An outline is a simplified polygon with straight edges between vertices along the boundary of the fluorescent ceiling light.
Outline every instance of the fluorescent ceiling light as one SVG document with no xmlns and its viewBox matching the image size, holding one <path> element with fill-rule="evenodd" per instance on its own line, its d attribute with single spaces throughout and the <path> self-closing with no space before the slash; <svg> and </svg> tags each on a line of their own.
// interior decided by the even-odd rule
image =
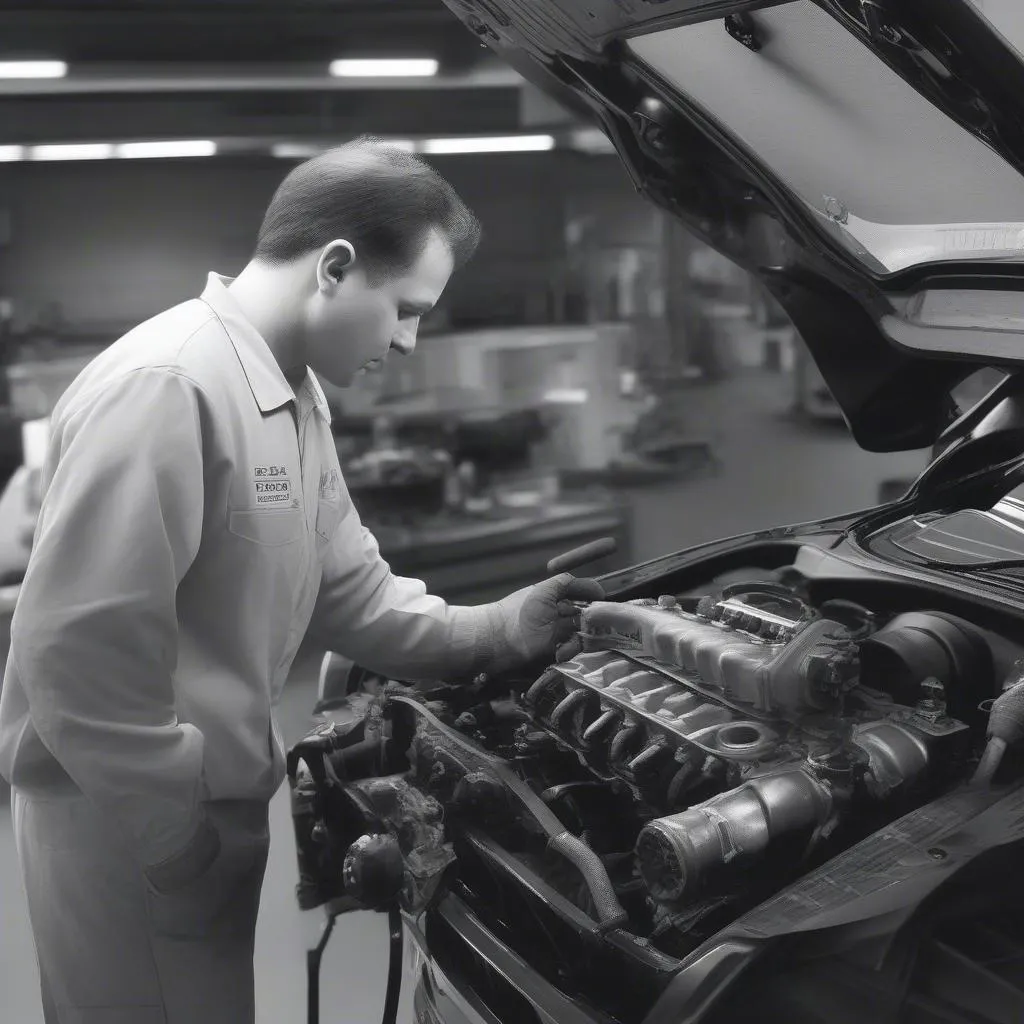
<svg viewBox="0 0 1024 1024">
<path fill-rule="evenodd" d="M 271 152 L 274 157 L 285 159 L 306 159 L 311 158 L 324 152 L 331 147 L 325 144 L 300 143 L 287 142 L 271 144 Z M 415 152 L 418 147 L 413 140 L 393 138 L 381 138 L 383 144 L 408 152 Z"/>
<path fill-rule="evenodd" d="M 43 79 L 62 78 L 67 74 L 67 66 L 65 62 L 50 60 L 37 60 L 35 61 L 0 61 L 0 78 L 11 79 Z"/>
<path fill-rule="evenodd" d="M 597 128 L 586 128 L 573 131 L 571 135 L 571 144 L 574 149 L 591 154 L 614 154 L 616 151 L 611 141 L 603 131 Z"/>
<path fill-rule="evenodd" d="M 308 159 L 324 151 L 325 147 L 317 145 L 298 143 L 276 143 L 271 146 L 271 152 L 274 157 L 285 159 Z"/>
<path fill-rule="evenodd" d="M 123 158 L 163 158 L 186 157 L 204 157 L 216 155 L 217 143 L 207 140 L 165 140 L 163 141 L 123 143 L 116 147 L 116 156 Z"/>
<path fill-rule="evenodd" d="M 438 61 L 434 59 L 418 59 L 341 59 L 330 62 L 329 73 L 334 77 L 429 77 L 437 74 L 439 67 Z"/>
<path fill-rule="evenodd" d="M 0 162 L 15 162 L 25 159 L 25 147 L 18 145 L 0 145 Z"/>
<path fill-rule="evenodd" d="M 115 151 L 114 145 L 109 143 L 90 143 L 86 144 L 62 144 L 33 146 L 30 150 L 30 160 L 80 160 L 107 159 L 113 156 Z"/>
<path fill-rule="evenodd" d="M 423 153 L 432 154 L 485 153 L 546 151 L 554 148 L 555 140 L 552 135 L 521 135 L 500 137 L 427 139 L 420 146 Z"/>
</svg>

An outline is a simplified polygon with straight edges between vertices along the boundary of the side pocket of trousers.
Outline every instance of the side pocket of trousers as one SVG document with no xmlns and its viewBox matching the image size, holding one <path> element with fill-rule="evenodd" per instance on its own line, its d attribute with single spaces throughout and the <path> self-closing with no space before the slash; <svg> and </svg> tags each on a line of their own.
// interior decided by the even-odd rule
<svg viewBox="0 0 1024 1024">
<path fill-rule="evenodd" d="M 219 831 L 221 847 L 218 857 L 199 877 L 169 892 L 159 892 L 148 886 L 146 896 L 148 912 L 154 932 L 169 938 L 192 939 L 247 932 L 257 907 L 269 850 L 269 836 L 265 806 L 261 816 L 257 807 L 228 802 L 213 802 L 208 805 L 211 821 Z"/>
</svg>

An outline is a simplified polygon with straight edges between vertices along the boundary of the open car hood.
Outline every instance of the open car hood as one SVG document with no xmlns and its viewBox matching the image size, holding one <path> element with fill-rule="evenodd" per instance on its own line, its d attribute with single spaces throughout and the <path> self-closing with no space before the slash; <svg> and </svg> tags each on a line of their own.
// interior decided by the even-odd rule
<svg viewBox="0 0 1024 1024">
<path fill-rule="evenodd" d="M 933 446 L 962 412 L 949 397 L 956 384 L 984 366 L 1013 369 L 1024 362 L 1024 9 L 1018 0 L 760 0 L 444 0 L 475 34 L 534 84 L 604 128 L 640 192 L 685 222 L 694 234 L 758 277 L 787 311 L 827 382 L 857 442 L 867 450 L 894 451 Z"/>
</svg>

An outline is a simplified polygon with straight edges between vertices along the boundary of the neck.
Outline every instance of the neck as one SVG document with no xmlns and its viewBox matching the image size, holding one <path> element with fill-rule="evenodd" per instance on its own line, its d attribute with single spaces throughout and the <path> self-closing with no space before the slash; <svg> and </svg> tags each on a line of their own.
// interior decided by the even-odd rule
<svg viewBox="0 0 1024 1024">
<path fill-rule="evenodd" d="M 289 267 L 276 267 L 250 262 L 228 287 L 229 292 L 246 318 L 266 342 L 286 378 L 293 384 L 304 378 L 306 371 L 305 360 L 297 311 L 298 307 L 295 276 Z"/>
</svg>

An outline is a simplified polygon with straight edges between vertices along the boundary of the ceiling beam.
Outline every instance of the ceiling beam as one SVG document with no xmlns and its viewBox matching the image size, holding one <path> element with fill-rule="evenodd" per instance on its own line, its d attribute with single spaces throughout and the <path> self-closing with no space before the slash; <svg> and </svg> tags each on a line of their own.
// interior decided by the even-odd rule
<svg viewBox="0 0 1024 1024">
<path fill-rule="evenodd" d="M 518 73 L 498 61 L 484 60 L 468 71 L 418 78 L 333 78 L 323 69 L 306 66 L 256 65 L 244 67 L 205 64 L 93 66 L 57 79 L 0 79 L 0 96 L 51 96 L 168 93 L 279 91 L 335 92 L 422 91 L 478 89 L 517 89 L 525 82 Z"/>
<path fill-rule="evenodd" d="M 296 4 L 290 0 L 281 0 L 274 4 L 156 4 L 126 9 L 107 4 L 84 7 L 12 9 L 0 4 L 0 53 L 7 59 L 48 55 L 73 63 L 124 61 L 213 61 L 226 64 L 253 61 L 325 61 L 338 56 L 424 53 L 456 64 L 480 52 L 480 42 L 438 1 L 425 7 L 381 2 L 373 5 Z"/>
<path fill-rule="evenodd" d="M 381 135 L 501 134 L 520 130 L 520 93 L 518 89 L 466 89 L 446 91 L 414 90 L 406 92 L 347 92 L 253 91 L 218 93 L 119 94 L 110 96 L 10 97 L 3 99 L 0 120 L 0 144 L 14 145 L 105 140 L 205 139 L 238 136 L 293 138 L 328 136 L 340 139 L 365 132 Z"/>
</svg>

